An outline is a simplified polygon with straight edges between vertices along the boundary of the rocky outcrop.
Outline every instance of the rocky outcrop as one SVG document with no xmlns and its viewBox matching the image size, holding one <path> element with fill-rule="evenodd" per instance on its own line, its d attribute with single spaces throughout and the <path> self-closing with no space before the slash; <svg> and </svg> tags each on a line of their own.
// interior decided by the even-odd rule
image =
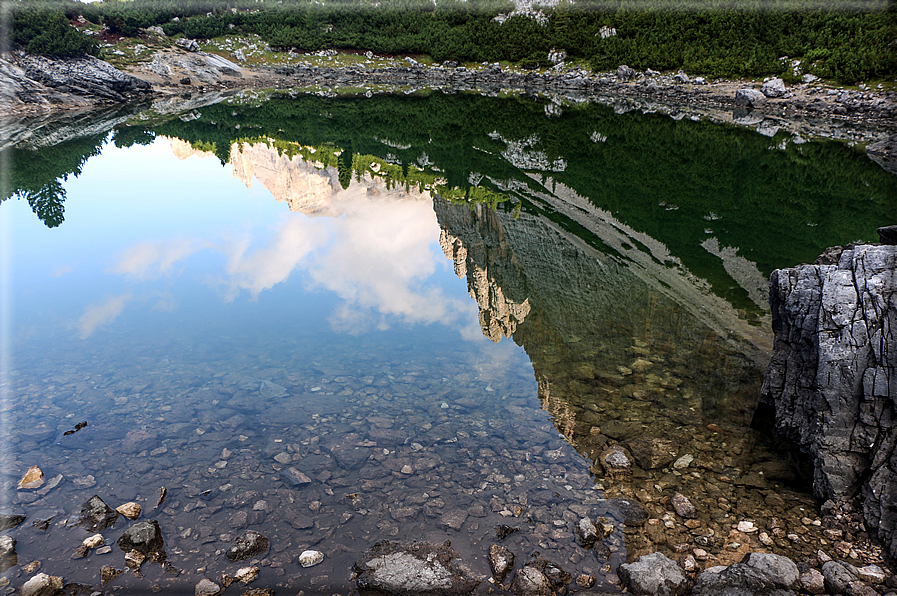
<svg viewBox="0 0 897 596">
<path fill-rule="evenodd" d="M 877 534 L 893 556 L 897 556 L 897 384 L 897 246 L 863 245 L 829 250 L 816 264 L 775 271 L 770 278 L 770 298 L 775 336 L 773 355 L 763 385 L 762 396 L 775 407 L 777 429 L 809 453 L 814 463 L 814 492 L 817 497 L 837 500 L 862 497 L 864 518 L 870 533 Z"/>
<path fill-rule="evenodd" d="M 893 135 L 872 144 L 866 147 L 866 152 L 869 157 L 887 171 L 897 175 L 897 135 Z"/>
<path fill-rule="evenodd" d="M 37 56 L 16 52 L 0 60 L 0 107 L 8 110 L 23 106 L 30 106 L 43 109 L 56 107 L 76 108 L 98 103 L 127 101 L 144 95 L 152 91 L 149 83 L 120 71 L 103 61 L 91 56 L 64 58 Z"/>
<path fill-rule="evenodd" d="M 474 591 L 480 580 L 461 564 L 457 555 L 448 542 L 441 545 L 423 542 L 401 543 L 382 541 L 375 544 L 355 566 L 356 582 L 359 590 L 374 590 L 390 596 L 446 596 L 468 594 Z"/>
</svg>

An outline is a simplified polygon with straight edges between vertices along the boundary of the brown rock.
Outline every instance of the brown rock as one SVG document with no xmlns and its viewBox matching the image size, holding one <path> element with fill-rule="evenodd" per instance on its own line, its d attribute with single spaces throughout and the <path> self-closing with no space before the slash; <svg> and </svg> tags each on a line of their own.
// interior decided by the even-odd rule
<svg viewBox="0 0 897 596">
<path fill-rule="evenodd" d="M 116 511 L 123 516 L 131 520 L 135 520 L 139 518 L 142 512 L 142 506 L 135 502 L 128 502 L 116 508 Z"/>
<path fill-rule="evenodd" d="M 42 487 L 44 480 L 44 474 L 38 466 L 30 466 L 18 483 L 17 490 L 32 490 Z"/>
</svg>

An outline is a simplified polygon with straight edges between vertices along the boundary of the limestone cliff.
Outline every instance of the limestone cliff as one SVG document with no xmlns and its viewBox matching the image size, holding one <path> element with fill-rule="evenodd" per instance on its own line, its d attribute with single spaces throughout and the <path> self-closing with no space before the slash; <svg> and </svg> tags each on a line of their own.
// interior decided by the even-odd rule
<svg viewBox="0 0 897 596">
<path fill-rule="evenodd" d="M 801 445 L 814 459 L 814 492 L 818 498 L 841 499 L 862 496 L 866 524 L 888 547 L 892 556 L 897 556 L 897 375 L 897 246 L 862 245 L 827 254 L 815 264 L 774 271 L 769 285 L 775 335 L 774 352 L 763 386 L 762 395 L 774 405 L 778 430 Z"/>
</svg>

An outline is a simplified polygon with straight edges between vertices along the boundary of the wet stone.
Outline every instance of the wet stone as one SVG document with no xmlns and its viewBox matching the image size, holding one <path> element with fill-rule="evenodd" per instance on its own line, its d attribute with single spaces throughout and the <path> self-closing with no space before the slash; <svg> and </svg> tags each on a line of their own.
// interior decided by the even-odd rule
<svg viewBox="0 0 897 596">
<path fill-rule="evenodd" d="M 53 576 L 43 573 L 39 573 L 30 579 L 22 586 L 20 596 L 54 596 L 58 594 L 62 591 L 63 583 L 63 577 Z"/>
<path fill-rule="evenodd" d="M 447 527 L 459 531 L 468 517 L 467 511 L 459 509 L 457 510 L 450 511 L 442 515 L 442 524 Z"/>
<path fill-rule="evenodd" d="M 519 531 L 519 527 L 514 527 L 502 524 L 495 526 L 495 535 L 498 540 L 503 540 L 513 533 Z"/>
<path fill-rule="evenodd" d="M 194 596 L 217 596 L 222 593 L 222 588 L 213 581 L 207 578 L 204 578 L 196 584 L 194 591 Z"/>
<path fill-rule="evenodd" d="M 250 567 L 239 568 L 232 579 L 235 580 L 244 585 L 248 584 L 256 580 L 259 576 L 260 572 L 260 568 L 255 566 Z"/>
<path fill-rule="evenodd" d="M 98 495 L 92 497 L 81 506 L 81 510 L 74 524 L 83 527 L 89 531 L 94 532 L 102 531 L 115 523 L 119 514 L 108 506 Z"/>
<path fill-rule="evenodd" d="M 695 518 L 696 514 L 695 508 L 689 499 L 680 493 L 676 492 L 671 498 L 671 502 L 677 514 L 681 517 L 687 519 Z"/>
<path fill-rule="evenodd" d="M 121 515 L 130 520 L 135 520 L 139 518 L 142 512 L 142 506 L 135 502 L 128 502 L 116 508 L 116 511 Z"/>
<path fill-rule="evenodd" d="M 457 559 L 457 555 L 448 543 L 440 545 L 428 543 L 398 543 L 387 541 L 380 541 L 365 553 L 364 558 L 355 564 L 356 584 L 359 590 L 376 590 L 390 596 L 414 596 L 422 594 L 435 593 L 447 596 L 471 593 L 478 583 L 466 570 L 452 562 Z"/>
<path fill-rule="evenodd" d="M 613 510 L 617 511 L 624 520 L 625 525 L 630 526 L 639 526 L 644 524 L 648 519 L 648 514 L 642 505 L 635 501 L 621 498 L 615 498 L 607 501 L 607 505 Z"/>
<path fill-rule="evenodd" d="M 491 544 L 489 551 L 489 561 L 493 577 L 497 583 L 502 584 L 507 576 L 514 566 L 514 556 L 512 552 L 505 547 L 497 544 Z"/>
<path fill-rule="evenodd" d="M 136 550 L 130 550 L 125 553 L 125 557 L 124 562 L 127 567 L 133 569 L 140 569 L 140 568 L 147 558 L 145 554 L 135 549 Z"/>
<path fill-rule="evenodd" d="M 689 582 L 680 567 L 673 561 L 658 552 L 637 558 L 633 563 L 620 565 L 617 572 L 624 587 L 636 596 L 683 596 L 688 593 Z"/>
<path fill-rule="evenodd" d="M 10 568 L 16 565 L 18 561 L 17 554 L 15 550 L 16 540 L 10 536 L 6 535 L 2 535 L 0 538 L 0 573 L 4 572 Z"/>
<path fill-rule="evenodd" d="M 225 555 L 228 559 L 235 562 L 244 560 L 261 554 L 268 550 L 269 539 L 254 530 L 247 530 L 230 546 Z"/>
<path fill-rule="evenodd" d="M 293 467 L 289 467 L 280 471 L 280 477 L 284 479 L 290 486 L 304 486 L 312 483 L 312 480 L 307 475 Z"/>
<path fill-rule="evenodd" d="M 531 566 L 526 566 L 516 572 L 511 585 L 511 591 L 517 596 L 553 596 L 554 592 L 548 579 L 543 573 L 536 568 Z"/>
<path fill-rule="evenodd" d="M 581 545 L 585 548 L 590 548 L 599 539 L 598 530 L 594 523 L 587 518 L 580 519 L 575 528 L 578 537 Z"/>
<path fill-rule="evenodd" d="M 666 466 L 673 462 L 677 455 L 674 443 L 670 440 L 654 438 L 648 438 L 640 437 L 629 441 L 627 445 L 637 464 L 641 467 L 646 470 L 661 468 Z"/>
<path fill-rule="evenodd" d="M 144 554 L 161 551 L 164 546 L 164 540 L 158 522 L 154 520 L 136 523 L 127 529 L 118 541 L 119 547 L 124 551 L 136 550 Z"/>
<path fill-rule="evenodd" d="M 101 584 L 104 585 L 116 579 L 123 571 L 108 565 L 102 567 L 100 571 L 101 579 Z"/>
</svg>

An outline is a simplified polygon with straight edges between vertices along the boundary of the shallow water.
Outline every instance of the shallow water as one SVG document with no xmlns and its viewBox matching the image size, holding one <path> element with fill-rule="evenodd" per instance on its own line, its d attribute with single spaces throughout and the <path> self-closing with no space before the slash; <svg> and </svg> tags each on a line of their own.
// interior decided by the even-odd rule
<svg viewBox="0 0 897 596">
<path fill-rule="evenodd" d="M 766 139 L 753 133 L 579 105 L 559 115 L 536 100 L 437 96 L 426 98 L 325 99 L 307 96 L 246 105 L 236 100 L 195 110 L 182 117 L 137 124 L 39 149 L 17 147 L 12 180 L 21 197 L 3 202 L 7 318 L 3 389 L 3 508 L 29 517 L 13 531 L 19 563 L 2 574 L 17 588 L 31 575 L 22 565 L 39 560 L 43 571 L 98 588 L 100 566 L 125 567 L 115 541 L 130 523 L 122 518 L 103 534 L 112 552 L 69 558 L 88 533 L 65 524 L 94 493 L 113 507 L 134 500 L 162 527 L 169 568 L 151 562 L 107 585 L 105 590 L 190 592 L 202 576 L 217 579 L 253 561 L 230 563 L 223 553 L 244 529 L 258 530 L 272 541 L 255 584 L 287 593 L 350 593 L 352 565 L 378 539 L 449 541 L 475 573 L 489 575 L 486 553 L 500 523 L 520 529 L 501 542 L 516 554 L 519 566 L 536 552 L 572 573 L 596 576 L 596 589 L 615 591 L 617 564 L 654 549 L 677 557 L 703 548 L 707 565 L 736 561 L 746 550 L 765 548 L 800 559 L 820 548 L 817 514 L 798 457 L 763 428 L 750 429 L 770 340 L 761 287 L 770 270 L 813 257 L 819 247 L 866 236 L 886 219 L 894 180 L 845 146 Z M 581 517 L 604 518 L 614 529 L 598 548 L 582 549 L 573 530 Z M 16 483 L 32 464 L 42 468 L 47 483 L 36 491 L 16 490 Z M 669 499 L 678 491 L 696 504 L 696 520 L 678 517 Z M 800 219 L 789 240 L 765 228 L 769 222 Z M 323 563 L 302 569 L 297 555 L 310 547 L 324 552 Z M 747 519 L 769 535 L 764 546 L 756 533 L 732 533 L 735 523 Z M 620 447 L 632 469 L 612 470 L 608 456 Z M 851 203 L 860 187 L 869 199 L 859 207 Z M 839 167 L 820 179 L 834 155 Z M 45 531 L 31 523 L 53 517 Z M 56 180 L 65 193 L 46 193 Z"/>
</svg>

